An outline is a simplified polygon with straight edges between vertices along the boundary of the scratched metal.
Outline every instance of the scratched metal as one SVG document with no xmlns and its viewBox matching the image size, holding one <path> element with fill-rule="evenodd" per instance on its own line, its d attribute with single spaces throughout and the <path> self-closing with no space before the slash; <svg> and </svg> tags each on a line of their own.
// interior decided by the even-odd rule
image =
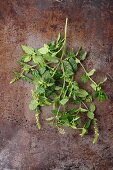
<svg viewBox="0 0 113 170">
<path fill-rule="evenodd" d="M 113 1 L 111 0 L 42 0 L 0 0 L 0 170 L 77 170 L 113 170 Z M 108 80 L 104 87 L 105 90 L 109 96 L 110 100 L 109 101 L 98 105 L 98 108 L 96 112 L 96 116 L 99 120 L 100 136 L 98 143 L 93 146 L 92 141 L 93 135 L 90 131 L 90 135 L 85 138 L 81 139 L 79 135 L 74 130 L 68 129 L 65 135 L 61 135 L 53 128 L 47 125 L 44 120 L 49 112 L 49 108 L 44 108 L 41 118 L 42 129 L 38 130 L 36 127 L 34 113 L 27 108 L 31 98 L 31 90 L 33 87 L 29 84 L 21 81 L 11 86 L 9 83 L 13 76 L 12 71 L 19 68 L 16 62 L 22 54 L 20 44 L 27 44 L 36 47 L 40 47 L 43 43 L 48 42 L 56 37 L 58 32 L 63 32 L 66 17 L 69 17 L 68 30 L 68 38 L 69 46 L 74 48 L 76 50 L 79 46 L 83 46 L 86 50 L 90 52 L 90 56 L 87 60 L 86 68 L 89 69 L 93 67 L 97 70 L 96 76 L 94 77 L 97 81 L 107 76 Z"/>
</svg>

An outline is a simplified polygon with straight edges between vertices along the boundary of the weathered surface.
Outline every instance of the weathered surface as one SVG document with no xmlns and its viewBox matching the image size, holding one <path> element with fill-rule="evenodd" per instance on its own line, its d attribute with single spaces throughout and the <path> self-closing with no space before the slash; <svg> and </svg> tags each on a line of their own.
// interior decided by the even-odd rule
<svg viewBox="0 0 113 170">
<path fill-rule="evenodd" d="M 0 4 L 0 82 L 0 140 L 0 170 L 77 170 L 113 170 L 113 47 L 113 0 L 62 0 L 62 2 L 55 0 L 1 0 Z M 69 41 L 69 45 L 76 49 L 81 45 L 88 51 L 90 51 L 90 56 L 87 61 L 87 68 L 93 67 L 97 69 L 97 74 L 95 78 L 98 80 L 108 74 L 111 75 L 104 87 L 110 97 L 109 101 L 98 106 L 97 115 L 96 115 L 99 120 L 100 130 L 100 137 L 98 143 L 93 146 L 92 141 L 93 135 L 88 136 L 84 139 L 81 139 L 74 130 L 68 129 L 66 134 L 63 136 L 58 133 L 55 129 L 47 125 L 44 120 L 45 115 L 47 115 L 47 108 L 45 108 L 41 119 L 42 129 L 39 131 L 36 127 L 34 114 L 28 109 L 28 105 L 31 98 L 31 85 L 27 83 L 23 83 L 22 81 L 18 82 L 14 85 L 8 85 L 13 76 L 12 71 L 18 67 L 16 62 L 22 54 L 22 51 L 20 47 L 21 44 L 28 44 L 34 47 L 40 47 L 43 43 L 54 39 L 59 31 L 63 31 L 66 16 L 69 18 L 68 37 Z"/>
</svg>

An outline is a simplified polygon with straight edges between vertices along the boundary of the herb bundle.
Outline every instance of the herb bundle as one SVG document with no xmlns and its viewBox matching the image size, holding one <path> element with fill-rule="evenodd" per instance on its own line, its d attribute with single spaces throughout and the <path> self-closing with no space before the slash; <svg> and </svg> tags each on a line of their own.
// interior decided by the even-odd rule
<svg viewBox="0 0 113 170">
<path fill-rule="evenodd" d="M 34 84 L 35 88 L 32 92 L 32 100 L 29 106 L 30 110 L 35 110 L 36 122 L 39 129 L 40 127 L 39 115 L 41 112 L 41 107 L 46 106 L 52 105 L 54 107 L 51 111 L 51 117 L 47 118 L 48 123 L 56 127 L 61 134 L 65 133 L 64 127 L 70 127 L 74 129 L 78 129 L 82 138 L 89 130 L 92 124 L 94 128 L 94 138 L 93 143 L 96 143 L 99 135 L 99 132 L 97 124 L 97 120 L 95 117 L 95 113 L 96 107 L 94 103 L 94 99 L 98 98 L 98 101 L 102 101 L 108 98 L 104 91 L 103 92 L 102 86 L 106 79 L 98 83 L 95 82 L 92 78 L 96 70 L 94 69 L 87 71 L 82 63 L 87 56 L 87 52 L 81 48 L 75 52 L 66 48 L 67 42 L 66 44 L 67 30 L 67 23 L 68 19 L 66 19 L 64 36 L 63 38 L 59 32 L 57 40 L 43 46 L 43 47 L 38 49 L 23 45 L 22 46 L 24 53 L 22 57 L 19 61 L 21 68 L 21 72 L 14 72 L 15 78 L 9 83 L 13 83 L 20 79 L 27 81 Z M 92 90 L 90 92 L 82 88 L 81 87 L 76 80 L 76 74 L 79 69 L 81 66 L 84 72 L 81 78 L 81 81 L 83 84 L 89 81 L 92 83 L 90 85 Z M 73 108 L 67 108 L 68 103 L 73 103 Z"/>
</svg>

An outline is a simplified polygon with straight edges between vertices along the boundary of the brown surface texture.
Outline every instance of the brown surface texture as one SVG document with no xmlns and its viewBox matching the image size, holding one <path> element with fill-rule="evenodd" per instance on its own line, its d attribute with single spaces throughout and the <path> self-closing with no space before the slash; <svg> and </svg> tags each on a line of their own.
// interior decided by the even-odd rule
<svg viewBox="0 0 113 170">
<path fill-rule="evenodd" d="M 62 0 L 61 2 L 56 0 L 0 0 L 0 170 L 77 170 L 113 170 L 113 47 L 113 0 Z M 99 142 L 93 146 L 92 141 L 93 135 L 90 131 L 90 135 L 82 139 L 74 130 L 68 129 L 65 135 L 60 135 L 57 130 L 47 125 L 44 120 L 49 111 L 47 108 L 43 108 L 43 113 L 41 119 L 42 128 L 39 131 L 36 127 L 34 113 L 30 111 L 28 107 L 31 97 L 31 91 L 32 87 L 30 84 L 20 81 L 13 85 L 8 84 L 13 76 L 12 71 L 19 68 L 16 62 L 22 54 L 20 44 L 27 44 L 36 47 L 40 47 L 44 43 L 54 39 L 59 31 L 63 31 L 66 16 L 69 18 L 68 29 L 68 41 L 70 46 L 76 49 L 80 46 L 91 52 L 85 68 L 89 69 L 93 66 L 97 71 L 95 78 L 97 81 L 104 78 L 104 76 L 109 74 L 107 83 L 103 86 L 111 100 L 98 105 L 96 115 L 99 121 L 100 135 Z"/>
</svg>

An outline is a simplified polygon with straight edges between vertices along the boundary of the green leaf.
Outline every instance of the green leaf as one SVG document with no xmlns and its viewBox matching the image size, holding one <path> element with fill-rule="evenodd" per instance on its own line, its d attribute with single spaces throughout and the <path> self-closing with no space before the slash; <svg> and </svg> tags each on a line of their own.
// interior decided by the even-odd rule
<svg viewBox="0 0 113 170">
<path fill-rule="evenodd" d="M 54 63 L 58 63 L 59 60 L 58 59 L 55 55 L 57 54 L 55 53 L 52 54 L 52 55 L 48 53 L 49 54 L 44 55 L 44 59 L 48 61 L 49 62 Z"/>
<path fill-rule="evenodd" d="M 84 84 L 85 83 L 89 80 L 89 77 L 85 74 L 83 74 L 81 78 L 81 80 Z"/>
<path fill-rule="evenodd" d="M 87 74 L 88 76 L 92 76 L 95 72 L 97 70 L 93 69 L 88 73 Z"/>
<path fill-rule="evenodd" d="M 86 98 L 86 102 L 92 102 L 92 97 L 89 93 L 88 96 Z"/>
<path fill-rule="evenodd" d="M 76 59 L 70 58 L 69 61 L 72 67 L 73 71 L 77 71 L 77 64 L 75 60 Z"/>
<path fill-rule="evenodd" d="M 94 103 L 91 103 L 90 106 L 90 111 L 93 112 L 94 112 L 96 108 Z"/>
<path fill-rule="evenodd" d="M 24 55 L 22 59 L 24 62 L 29 62 L 31 60 L 31 56 L 29 55 Z"/>
<path fill-rule="evenodd" d="M 48 45 L 44 44 L 44 47 L 43 47 L 38 50 L 40 53 L 41 54 L 47 54 L 49 50 L 48 49 Z"/>
<path fill-rule="evenodd" d="M 87 52 L 85 51 L 81 48 L 80 48 L 77 55 L 80 59 L 81 60 L 83 61 L 83 59 L 84 61 L 87 55 Z"/>
<path fill-rule="evenodd" d="M 40 67 L 39 70 L 40 74 L 43 75 L 46 70 L 46 67 Z"/>
<path fill-rule="evenodd" d="M 73 114 L 79 111 L 77 110 L 79 109 L 71 109 L 67 111 L 69 114 Z"/>
<path fill-rule="evenodd" d="M 68 61 L 64 61 L 63 63 L 65 74 L 66 77 L 73 75 L 73 71 L 72 67 Z"/>
<path fill-rule="evenodd" d="M 31 54 L 29 55 L 35 54 L 34 49 L 33 48 L 28 46 L 23 45 L 21 46 L 23 50 L 26 54 Z"/>
<path fill-rule="evenodd" d="M 76 116 L 75 119 L 74 117 L 72 121 L 76 121 L 81 118 L 79 117 L 81 116 Z"/>
<path fill-rule="evenodd" d="M 83 98 L 87 96 L 88 94 L 88 92 L 86 90 L 80 89 L 76 91 L 76 95 L 79 97 L 82 97 Z"/>
<path fill-rule="evenodd" d="M 93 83 L 90 85 L 96 92 L 97 86 L 97 85 Z"/>
<path fill-rule="evenodd" d="M 89 119 L 85 124 L 85 129 L 88 129 L 90 127 L 91 123 L 91 119 Z"/>
<path fill-rule="evenodd" d="M 40 56 L 34 55 L 33 58 L 34 63 L 39 64 L 43 67 L 45 66 L 45 64 L 44 60 L 40 54 Z"/>
<path fill-rule="evenodd" d="M 65 105 L 68 101 L 70 99 L 67 98 L 65 98 L 61 100 L 60 103 L 61 105 Z"/>
<path fill-rule="evenodd" d="M 34 77 L 37 78 L 39 81 L 41 78 L 41 77 L 38 70 L 33 70 L 32 73 L 33 79 Z"/>
<path fill-rule="evenodd" d="M 46 70 L 42 76 L 43 80 L 47 81 L 45 82 L 49 81 L 50 83 L 49 79 L 50 81 L 51 79 L 50 71 L 48 69 L 47 72 Z"/>
<path fill-rule="evenodd" d="M 108 99 L 108 97 L 104 91 L 100 88 L 100 91 L 98 87 L 96 93 L 95 97 L 97 97 L 99 101 L 103 101 Z"/>
<path fill-rule="evenodd" d="M 39 103 L 35 100 L 32 100 L 30 104 L 29 105 L 30 110 L 35 110 L 37 108 L 38 104 Z"/>
<path fill-rule="evenodd" d="M 72 51 L 66 51 L 66 56 L 70 58 L 75 58 L 75 53 Z"/>
<path fill-rule="evenodd" d="M 38 94 L 44 94 L 45 92 L 45 88 L 40 86 L 36 88 L 38 89 L 36 90 Z"/>
<path fill-rule="evenodd" d="M 82 108 L 80 108 L 79 111 L 82 112 L 87 112 L 89 110 Z"/>
<path fill-rule="evenodd" d="M 61 89 L 63 87 L 57 86 L 55 88 L 56 92 L 57 91 Z"/>
<path fill-rule="evenodd" d="M 87 113 L 88 118 L 93 119 L 94 119 L 94 113 L 90 111 Z"/>
<path fill-rule="evenodd" d="M 76 63 L 80 63 L 80 61 L 77 57 L 76 59 Z"/>
</svg>

